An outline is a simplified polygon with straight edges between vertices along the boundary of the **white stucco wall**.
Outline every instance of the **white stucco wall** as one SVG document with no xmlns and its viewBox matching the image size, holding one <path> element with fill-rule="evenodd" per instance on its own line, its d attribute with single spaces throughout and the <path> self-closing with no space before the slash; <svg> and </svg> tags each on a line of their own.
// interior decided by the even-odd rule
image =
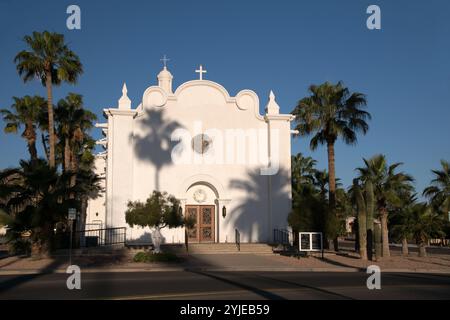
<svg viewBox="0 0 450 320">
<path fill-rule="evenodd" d="M 103 191 L 98 197 L 93 199 L 89 200 L 87 210 L 86 223 L 86 227 L 90 229 L 97 228 L 104 228 L 106 220 L 106 203 L 105 194 Z M 100 183 L 99 184 L 101 188 L 105 189 L 106 164 L 104 157 L 97 156 L 94 163 L 94 172 L 101 177 Z"/>
<path fill-rule="evenodd" d="M 191 193 L 197 188 L 202 188 L 208 193 L 208 204 L 216 205 L 216 242 L 233 242 L 236 228 L 241 232 L 241 242 L 271 242 L 273 228 L 287 228 L 287 216 L 291 208 L 290 165 L 290 127 L 291 115 L 278 115 L 278 106 L 272 96 L 266 109 L 268 114 L 261 116 L 258 96 L 250 90 L 243 90 L 233 97 L 219 84 L 205 80 L 194 80 L 183 84 L 173 93 L 168 83 L 150 87 L 145 91 L 141 104 L 135 109 L 127 108 L 126 87 L 117 109 L 105 109 L 108 125 L 106 200 L 106 226 L 126 226 L 124 214 L 128 200 L 145 200 L 155 188 L 175 195 L 184 204 L 197 204 Z M 175 164 L 170 154 L 178 142 L 170 140 L 173 130 L 181 128 L 194 135 L 207 132 L 213 142 L 209 152 L 223 153 L 225 162 L 211 164 L 199 163 Z M 217 133 L 225 137 L 230 129 L 248 130 L 258 132 L 257 138 L 246 138 L 245 162 L 227 160 L 232 148 L 228 138 L 223 148 L 218 148 L 221 138 Z M 259 171 L 269 163 L 269 156 L 279 159 L 279 171 L 275 176 L 261 175 Z M 184 229 L 164 230 L 162 232 L 166 242 L 184 242 Z M 150 230 L 128 227 L 127 238 L 148 241 Z M 256 152 L 261 155 L 259 161 L 249 161 L 255 154 L 254 150 L 248 151 L 255 143 L 259 144 Z M 269 144 L 269 129 L 278 131 Z M 209 156 L 195 154 L 199 161 Z M 226 218 L 222 217 L 222 206 L 227 210 Z M 234 151 L 240 141 L 235 140 Z"/>
</svg>

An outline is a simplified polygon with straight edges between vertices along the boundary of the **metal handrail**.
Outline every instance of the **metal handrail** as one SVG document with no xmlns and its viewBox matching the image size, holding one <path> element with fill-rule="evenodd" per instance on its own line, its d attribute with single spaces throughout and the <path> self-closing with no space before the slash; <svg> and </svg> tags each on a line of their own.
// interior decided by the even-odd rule
<svg viewBox="0 0 450 320">
<path fill-rule="evenodd" d="M 113 228 L 105 228 L 97 229 L 79 230 L 73 232 L 73 239 L 80 239 L 79 244 L 78 242 L 77 247 L 88 247 L 105 246 L 121 244 L 125 244 L 126 240 L 126 227 L 117 227 Z M 65 232 L 55 235 L 60 241 L 59 247 L 63 248 L 69 245 L 63 239 L 70 240 L 70 233 Z"/>
<path fill-rule="evenodd" d="M 291 241 L 290 240 L 291 236 L 291 232 L 289 230 L 275 229 L 273 231 L 273 240 L 274 244 L 291 245 Z"/>
<path fill-rule="evenodd" d="M 235 228 L 235 240 L 236 246 L 238 251 L 240 251 L 240 233 L 237 228 L 236 230 Z"/>
</svg>

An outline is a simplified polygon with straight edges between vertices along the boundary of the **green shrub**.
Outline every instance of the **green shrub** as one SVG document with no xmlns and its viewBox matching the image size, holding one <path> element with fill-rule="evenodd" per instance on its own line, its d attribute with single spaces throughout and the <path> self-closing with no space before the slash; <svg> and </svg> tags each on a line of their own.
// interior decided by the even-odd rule
<svg viewBox="0 0 450 320">
<path fill-rule="evenodd" d="M 18 238 L 14 239 L 8 243 L 8 250 L 9 254 L 14 255 L 30 255 L 31 251 L 31 242 L 26 238 Z"/>
<path fill-rule="evenodd" d="M 146 262 L 144 263 L 153 262 L 181 262 L 182 260 L 181 258 L 172 253 L 161 253 L 143 252 L 139 252 L 137 253 L 136 253 L 133 259 L 134 262 Z"/>
</svg>

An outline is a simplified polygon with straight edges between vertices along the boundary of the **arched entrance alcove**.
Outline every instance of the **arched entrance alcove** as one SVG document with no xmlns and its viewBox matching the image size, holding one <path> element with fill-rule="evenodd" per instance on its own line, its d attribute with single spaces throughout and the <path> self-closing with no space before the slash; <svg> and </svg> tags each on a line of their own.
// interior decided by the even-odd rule
<svg viewBox="0 0 450 320">
<path fill-rule="evenodd" d="M 225 190 L 219 181 L 208 175 L 195 175 L 185 180 L 182 184 L 180 188 L 178 197 L 184 207 L 183 211 L 185 215 L 195 220 L 195 227 L 188 230 L 188 234 L 189 242 L 219 242 L 220 210 L 220 205 L 224 203 L 221 200 L 224 194 L 226 194 Z"/>
</svg>

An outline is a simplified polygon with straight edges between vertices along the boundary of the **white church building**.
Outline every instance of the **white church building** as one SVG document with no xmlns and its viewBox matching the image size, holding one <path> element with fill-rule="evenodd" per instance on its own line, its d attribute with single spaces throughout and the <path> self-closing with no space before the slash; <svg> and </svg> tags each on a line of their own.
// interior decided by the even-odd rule
<svg viewBox="0 0 450 320">
<path fill-rule="evenodd" d="M 140 101 L 133 105 L 127 95 L 127 88 L 125 83 L 117 107 L 104 109 L 105 122 L 96 125 L 105 135 L 97 143 L 103 146 L 104 151 L 96 156 L 96 170 L 103 178 L 104 191 L 100 197 L 89 201 L 86 223 L 104 228 L 127 227 L 126 236 L 129 242 L 150 243 L 152 229 L 129 227 L 124 219 L 128 201 L 145 201 L 154 190 L 164 191 L 180 200 L 184 215 L 193 216 L 197 222 L 195 228 L 188 230 L 189 242 L 235 242 L 235 230 L 239 230 L 241 242 L 269 242 L 273 240 L 273 229 L 288 229 L 287 217 L 291 209 L 291 133 L 290 124 L 294 116 L 280 113 L 274 94 L 270 92 L 263 114 L 260 113 L 260 105 L 258 95 L 250 90 L 243 90 L 233 96 L 220 84 L 204 79 L 206 71 L 201 65 L 197 71 L 198 79 L 185 82 L 177 88 L 173 89 L 173 77 L 165 65 L 157 77 L 158 83 L 146 89 Z M 167 229 L 162 229 L 163 243 L 185 243 L 185 228 Z"/>
</svg>

